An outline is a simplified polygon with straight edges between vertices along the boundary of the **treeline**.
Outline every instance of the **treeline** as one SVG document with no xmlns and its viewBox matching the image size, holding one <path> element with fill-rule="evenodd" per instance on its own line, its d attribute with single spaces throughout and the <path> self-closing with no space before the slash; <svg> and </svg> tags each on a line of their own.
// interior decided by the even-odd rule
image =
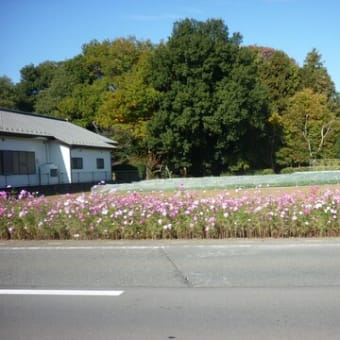
<svg viewBox="0 0 340 340">
<path fill-rule="evenodd" d="M 308 165 L 318 159 L 340 158 L 340 97 L 321 59 L 321 54 L 315 49 L 308 53 L 301 67 L 284 52 L 264 47 L 241 45 L 242 39 L 239 33 L 230 34 L 227 27 L 222 20 L 213 19 L 202 22 L 191 19 L 185 19 L 175 23 L 169 40 L 155 44 L 130 38 L 90 42 L 82 46 L 82 53 L 74 58 L 60 62 L 47 61 L 35 66 L 31 64 L 23 67 L 21 71 L 21 81 L 16 85 L 7 77 L 0 77 L 0 106 L 63 118 L 117 140 L 120 146 L 115 155 L 115 163 L 143 164 L 149 174 L 164 171 L 168 174 L 198 176 L 263 169 L 272 169 L 276 171 L 283 167 Z"/>
</svg>

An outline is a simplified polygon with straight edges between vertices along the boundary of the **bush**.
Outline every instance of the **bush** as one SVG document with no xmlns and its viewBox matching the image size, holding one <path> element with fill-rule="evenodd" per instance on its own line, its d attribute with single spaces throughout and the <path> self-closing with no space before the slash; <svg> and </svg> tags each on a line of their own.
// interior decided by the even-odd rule
<svg viewBox="0 0 340 340">
<path fill-rule="evenodd" d="M 255 173 L 255 175 L 270 175 L 275 173 L 273 169 L 269 168 L 267 169 L 257 170 Z"/>
<path fill-rule="evenodd" d="M 128 183 L 136 181 L 139 181 L 143 178 L 140 176 L 140 172 L 139 169 L 135 166 L 131 164 L 120 164 L 112 167 L 112 172 L 114 173 L 115 177 L 115 181 L 118 183 Z"/>
<path fill-rule="evenodd" d="M 282 169 L 281 169 L 280 173 L 283 174 L 290 174 L 294 172 L 295 172 L 295 168 L 291 167 L 287 167 Z"/>
</svg>

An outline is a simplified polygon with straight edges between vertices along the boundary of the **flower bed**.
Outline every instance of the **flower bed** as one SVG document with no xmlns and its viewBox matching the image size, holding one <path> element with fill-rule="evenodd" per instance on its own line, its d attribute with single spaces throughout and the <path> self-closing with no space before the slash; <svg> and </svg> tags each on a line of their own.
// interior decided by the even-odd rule
<svg viewBox="0 0 340 340">
<path fill-rule="evenodd" d="M 340 200 L 340 189 L 321 190 L 317 187 L 313 187 L 306 193 L 298 192 L 269 195 L 260 190 L 239 192 L 236 197 L 231 191 L 220 191 L 211 196 L 184 190 L 173 192 L 134 193 L 120 194 L 116 192 L 93 192 L 89 194 L 71 195 L 64 195 L 56 198 L 36 197 L 23 190 L 16 198 L 0 191 L 0 238 L 5 239 L 156 239 L 179 238 L 194 238 L 311 237 L 340 236 L 339 210 Z"/>
</svg>

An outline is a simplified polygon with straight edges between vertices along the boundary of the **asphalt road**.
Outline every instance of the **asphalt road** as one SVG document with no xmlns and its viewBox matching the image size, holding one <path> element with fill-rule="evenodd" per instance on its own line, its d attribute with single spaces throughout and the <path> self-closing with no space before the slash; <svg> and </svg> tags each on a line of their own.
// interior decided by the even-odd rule
<svg viewBox="0 0 340 340">
<path fill-rule="evenodd" d="M 0 339 L 235 339 L 340 339 L 340 239 L 323 240 L 267 240 L 245 241 L 93 242 L 0 242 Z"/>
</svg>

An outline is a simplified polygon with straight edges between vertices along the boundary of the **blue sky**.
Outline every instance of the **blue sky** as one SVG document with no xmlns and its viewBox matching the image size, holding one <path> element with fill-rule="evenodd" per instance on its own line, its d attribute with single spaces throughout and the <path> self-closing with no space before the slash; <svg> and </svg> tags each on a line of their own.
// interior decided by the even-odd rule
<svg viewBox="0 0 340 340">
<path fill-rule="evenodd" d="M 302 65 L 307 53 L 316 48 L 322 55 L 323 62 L 336 85 L 337 91 L 340 91 L 340 26 L 339 21 L 340 1 L 336 0 L 170 0 L 153 1 L 147 0 L 17 0 L 0 0 L 0 76 L 6 75 L 15 82 L 20 81 L 20 69 L 31 62 L 35 65 L 47 60 L 60 61 L 71 58 L 80 53 L 82 45 L 94 39 L 101 41 L 105 39 L 113 40 L 119 37 L 127 37 L 133 35 L 142 40 L 148 39 L 155 43 L 166 41 L 171 34 L 174 22 L 186 18 L 192 18 L 203 21 L 210 18 L 223 19 L 230 32 L 240 32 L 243 37 L 243 44 L 272 47 L 284 51 Z"/>
</svg>

